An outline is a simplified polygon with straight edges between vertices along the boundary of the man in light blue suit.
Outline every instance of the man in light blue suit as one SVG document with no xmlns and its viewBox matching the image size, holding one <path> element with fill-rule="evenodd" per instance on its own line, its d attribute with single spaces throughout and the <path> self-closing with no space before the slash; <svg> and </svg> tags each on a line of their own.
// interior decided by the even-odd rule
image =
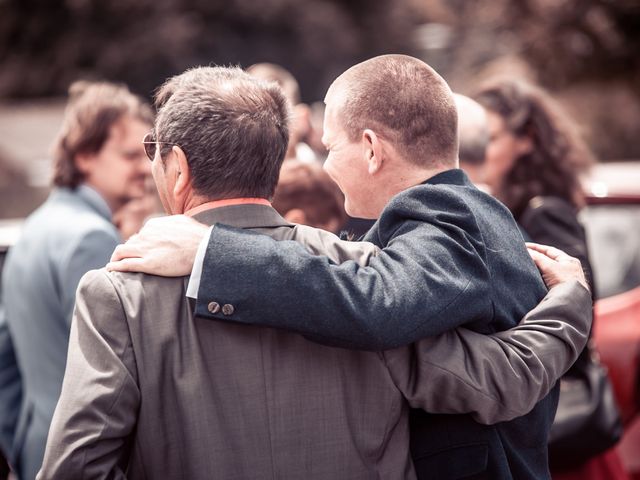
<svg viewBox="0 0 640 480">
<path fill-rule="evenodd" d="M 112 213 L 132 199 L 143 195 L 145 180 L 151 171 L 141 141 L 152 124 L 153 116 L 151 109 L 122 86 L 105 83 L 77 82 L 70 87 L 70 99 L 54 152 L 54 189 L 46 202 L 27 219 L 20 239 L 10 251 L 4 268 L 2 300 L 7 321 L 0 321 L 0 359 L 4 360 L 0 372 L 0 410 L 3 418 L 0 431 L 0 445 L 20 479 L 33 479 L 41 466 L 49 425 L 60 393 L 65 367 L 69 332 L 78 282 L 87 271 L 104 266 L 121 238 L 111 219 Z"/>
</svg>

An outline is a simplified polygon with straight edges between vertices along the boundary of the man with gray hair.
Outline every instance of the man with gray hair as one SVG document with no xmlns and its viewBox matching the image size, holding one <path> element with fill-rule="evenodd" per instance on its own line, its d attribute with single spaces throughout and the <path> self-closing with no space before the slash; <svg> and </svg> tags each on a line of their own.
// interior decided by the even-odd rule
<svg viewBox="0 0 640 480">
<path fill-rule="evenodd" d="M 580 304 L 585 308 L 567 308 L 567 294 L 580 296 L 584 288 L 565 281 L 515 329 L 489 337 L 462 328 L 424 341 L 419 351 L 404 349 L 381 353 L 332 348 L 313 343 L 299 335 L 279 330 L 243 326 L 196 317 L 185 293 L 188 277 L 166 278 L 143 274 L 109 273 L 104 270 L 87 273 L 79 288 L 63 388 L 49 435 L 44 463 L 39 478 L 188 478 L 321 479 L 416 478 L 409 450 L 408 405 L 442 413 L 469 413 L 482 422 L 497 422 L 525 413 L 548 389 L 574 358 L 588 325 L 588 299 Z M 292 239 L 338 263 L 352 258 L 364 266 L 380 253 L 373 244 L 344 242 L 327 232 L 286 222 L 269 206 L 287 146 L 287 106 L 279 87 L 256 79 L 236 68 L 197 68 L 169 80 L 158 92 L 156 102 L 159 110 L 154 130 L 144 141 L 162 202 L 168 213 L 185 213 L 208 225 L 220 222 L 261 233 L 278 240 Z M 207 311 L 231 319 L 236 315 L 237 303 L 208 301 Z M 582 280 L 571 264 L 559 257 L 560 277 Z M 248 295 L 257 287 L 249 277 L 237 294 Z M 524 390 L 528 396 L 524 404 L 509 394 L 512 389 Z M 476 365 L 489 361 L 492 368 L 469 370 L 466 362 Z M 563 319 L 576 322 L 577 330 L 564 324 Z"/>
</svg>

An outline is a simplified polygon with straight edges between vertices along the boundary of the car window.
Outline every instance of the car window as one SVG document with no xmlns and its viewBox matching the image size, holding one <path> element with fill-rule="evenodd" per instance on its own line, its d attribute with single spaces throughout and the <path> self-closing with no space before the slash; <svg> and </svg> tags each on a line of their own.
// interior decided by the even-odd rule
<svg viewBox="0 0 640 480">
<path fill-rule="evenodd" d="M 584 209 L 581 213 L 581 219 L 586 229 L 591 261 L 594 273 L 596 292 L 599 299 L 625 292 L 640 285 L 640 204 L 635 205 L 592 205 Z"/>
</svg>

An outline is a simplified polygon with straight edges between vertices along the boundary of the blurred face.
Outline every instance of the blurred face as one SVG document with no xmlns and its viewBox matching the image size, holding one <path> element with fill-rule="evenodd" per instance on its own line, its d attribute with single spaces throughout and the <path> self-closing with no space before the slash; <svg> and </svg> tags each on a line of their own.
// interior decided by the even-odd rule
<svg viewBox="0 0 640 480">
<path fill-rule="evenodd" d="M 335 102 L 328 96 L 325 114 L 322 141 L 329 152 L 323 168 L 339 187 L 345 196 L 345 210 L 350 216 L 364 218 L 376 218 L 376 213 L 370 212 L 369 196 L 372 192 L 367 188 L 369 184 L 367 180 L 368 175 L 367 164 L 364 158 L 360 142 L 352 142 L 338 120 L 339 109 Z"/>
<path fill-rule="evenodd" d="M 146 156 L 141 140 L 151 126 L 132 117 L 126 116 L 112 126 L 108 137 L 101 150 L 95 154 L 83 156 L 77 164 L 85 176 L 85 182 L 97 191 L 102 196 L 113 211 L 117 210 L 130 200 L 143 196 L 145 192 L 145 181 L 150 173 L 150 163 Z"/>
<path fill-rule="evenodd" d="M 486 150 L 485 175 L 485 183 L 491 188 L 495 190 L 499 186 L 513 166 L 516 160 L 520 155 L 522 150 L 521 145 L 521 141 L 508 130 L 502 117 L 497 113 L 487 110 L 487 122 L 489 130 L 490 139 Z"/>
</svg>

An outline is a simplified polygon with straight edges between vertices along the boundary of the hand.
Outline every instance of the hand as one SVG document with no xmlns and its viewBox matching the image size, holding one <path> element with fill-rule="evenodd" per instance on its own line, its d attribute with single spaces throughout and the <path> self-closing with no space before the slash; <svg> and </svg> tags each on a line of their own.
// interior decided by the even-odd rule
<svg viewBox="0 0 640 480">
<path fill-rule="evenodd" d="M 170 277 L 189 275 L 192 270 L 195 257 L 200 243 L 207 232 L 209 227 L 183 215 L 175 215 L 155 218 L 148 220 L 138 234 L 134 235 L 125 243 L 117 246 L 106 268 L 110 271 L 139 272 Z"/>
<path fill-rule="evenodd" d="M 575 280 L 579 282 L 588 290 L 590 290 L 580 262 L 579 260 L 568 255 L 559 249 L 552 247 L 529 242 L 526 243 L 529 253 L 540 271 L 545 282 L 549 289 L 560 283 Z"/>
</svg>

